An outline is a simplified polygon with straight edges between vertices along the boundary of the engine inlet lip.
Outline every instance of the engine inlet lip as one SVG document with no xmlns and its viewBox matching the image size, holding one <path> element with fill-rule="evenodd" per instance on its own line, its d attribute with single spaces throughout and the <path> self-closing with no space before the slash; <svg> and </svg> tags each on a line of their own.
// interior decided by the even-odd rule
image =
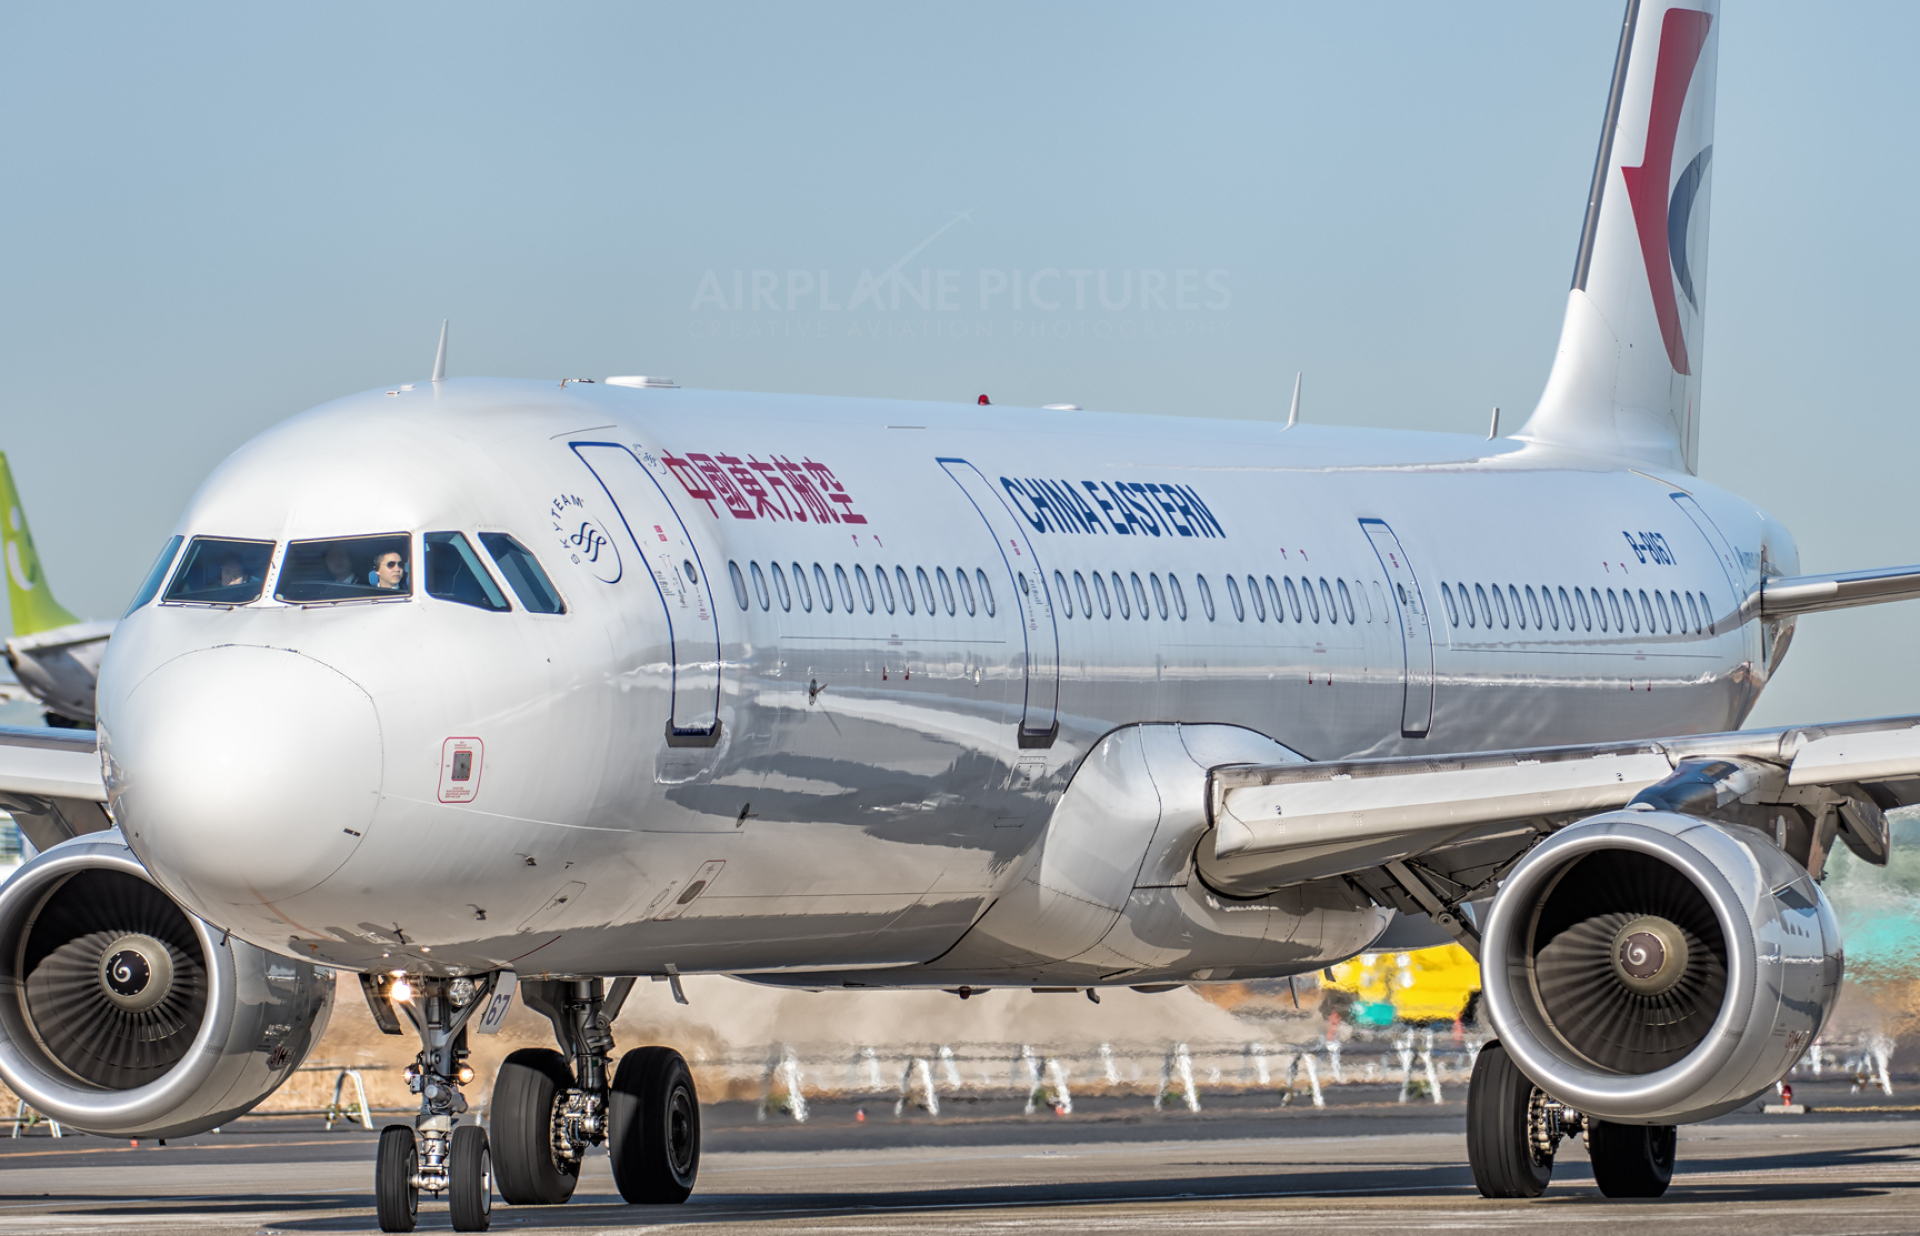
<svg viewBox="0 0 1920 1236">
<path fill-rule="evenodd" d="M 208 924 L 183 909 L 207 961 L 207 1014 L 181 1063 L 162 1079 L 122 1092 L 80 1083 L 50 1059 L 21 1004 L 24 976 L 20 974 L 27 934 L 48 899 L 71 877 L 88 871 L 115 870 L 154 885 L 155 881 L 131 854 L 117 830 L 88 834 L 51 848 L 0 886 L 0 1071 L 19 1098 L 38 1110 L 62 1112 L 62 1120 L 78 1129 L 135 1125 L 164 1115 L 195 1093 L 221 1062 L 221 1048 L 231 1031 L 236 1005 L 236 976 L 232 955 Z"/>
<path fill-rule="evenodd" d="M 1530 1078 L 1551 1080 L 1553 1097 L 1602 1118 L 1640 1119 L 1651 1113 L 1683 1111 L 1691 1098 L 1707 1089 L 1741 1046 L 1733 1030 L 1748 1021 L 1754 1003 L 1757 957 L 1752 927 L 1733 888 L 1699 843 L 1739 845 L 1693 818 L 1618 812 L 1593 817 L 1586 826 L 1563 832 L 1536 847 L 1511 871 L 1487 918 L 1482 950 L 1483 975 L 1499 975 L 1498 981 L 1483 981 L 1483 998 L 1500 1042 Z M 1698 1049 L 1681 1061 L 1646 1074 L 1626 1075 L 1602 1071 L 1572 1057 L 1540 1010 L 1524 1003 L 1533 990 L 1526 945 L 1536 907 L 1546 892 L 1578 858 L 1602 850 L 1633 850 L 1675 867 L 1706 897 L 1719 923 L 1727 949 L 1727 997 Z"/>
</svg>

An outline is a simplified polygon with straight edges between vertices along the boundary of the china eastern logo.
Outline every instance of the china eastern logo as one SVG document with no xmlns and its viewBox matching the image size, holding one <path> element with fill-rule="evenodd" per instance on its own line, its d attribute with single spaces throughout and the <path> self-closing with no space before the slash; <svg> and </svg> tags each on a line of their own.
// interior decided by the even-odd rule
<svg viewBox="0 0 1920 1236">
<path fill-rule="evenodd" d="M 1703 147 L 1674 180 L 1673 162 L 1683 108 L 1712 23 L 1711 14 L 1690 9 L 1671 9 L 1664 15 L 1641 166 L 1620 168 L 1633 211 L 1658 322 L 1673 370 L 1682 375 L 1692 374 L 1676 290 L 1698 311 L 1698 300 L 1687 248 L 1688 230 L 1694 205 L 1711 158 L 1712 146 Z"/>
<path fill-rule="evenodd" d="M 692 498 L 703 503 L 716 518 L 722 509 L 735 519 L 810 522 L 821 524 L 867 524 L 867 518 L 853 509 L 853 498 L 827 465 L 805 458 L 796 462 L 785 456 L 770 455 L 765 461 L 752 454 L 743 456 L 689 452 L 682 456 L 663 454 L 661 460 Z"/>
<path fill-rule="evenodd" d="M 1220 523 L 1191 486 L 1143 482 L 1000 477 L 1000 483 L 1015 508 L 1035 531 L 1092 534 L 1198 537 L 1210 538 L 1226 536 Z"/>
</svg>

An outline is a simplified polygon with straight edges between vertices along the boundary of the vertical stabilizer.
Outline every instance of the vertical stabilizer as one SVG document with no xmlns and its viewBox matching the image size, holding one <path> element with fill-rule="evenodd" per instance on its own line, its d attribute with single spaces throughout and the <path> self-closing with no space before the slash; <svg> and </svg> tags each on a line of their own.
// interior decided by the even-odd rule
<svg viewBox="0 0 1920 1236">
<path fill-rule="evenodd" d="M 0 542 L 3 546 L 13 635 L 27 635 L 74 624 L 79 621 L 54 599 L 39 562 L 25 515 L 4 453 L 0 453 Z"/>
<path fill-rule="evenodd" d="M 1518 437 L 1607 453 L 1632 461 L 1697 471 L 1700 376 L 1707 266 L 1707 232 L 1718 28 L 1718 0 L 1666 3 L 1656 0 L 1629 0 L 1566 314 L 1556 357 L 1540 402 Z"/>
</svg>

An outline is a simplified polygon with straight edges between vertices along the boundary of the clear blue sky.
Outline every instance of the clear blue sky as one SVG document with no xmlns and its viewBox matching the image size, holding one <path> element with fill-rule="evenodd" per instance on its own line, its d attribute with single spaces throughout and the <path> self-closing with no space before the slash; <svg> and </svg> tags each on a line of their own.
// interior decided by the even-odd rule
<svg viewBox="0 0 1920 1236">
<path fill-rule="evenodd" d="M 1306 416 L 1319 422 L 1477 430 L 1497 403 L 1515 425 L 1537 398 L 1558 329 L 1622 5 L 1576 3 L 1181 6 L 9 5 L 0 16 L 0 142 L 4 142 L 0 428 L 56 590 L 77 613 L 116 615 L 189 495 L 212 465 L 261 427 L 330 397 L 426 374 L 440 318 L 452 318 L 454 373 L 538 376 L 662 373 L 701 387 L 971 399 L 1244 417 L 1281 415 L 1295 369 L 1306 370 Z M 1916 326 L 1920 5 L 1812 6 L 1739 0 L 1723 15 L 1705 366 L 1704 474 L 1764 504 L 1797 531 L 1808 570 L 1920 561 L 1909 479 L 1920 444 L 1910 358 Z M 1756 722 L 1920 710 L 1919 604 L 1808 618 Z M 881 272 L 968 210 L 908 261 L 902 306 L 848 308 L 862 269 Z M 1142 282 L 1156 280 L 1161 308 L 1140 309 Z"/>
</svg>

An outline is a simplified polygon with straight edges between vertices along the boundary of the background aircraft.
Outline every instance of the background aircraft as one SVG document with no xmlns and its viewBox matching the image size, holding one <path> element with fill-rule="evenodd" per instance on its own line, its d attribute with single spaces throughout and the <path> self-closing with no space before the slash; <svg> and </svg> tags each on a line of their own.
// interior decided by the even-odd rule
<svg viewBox="0 0 1920 1236">
<path fill-rule="evenodd" d="M 12 632 L 5 645 L 5 656 L 20 686 L 43 706 L 49 726 L 86 729 L 94 725 L 94 693 L 100 662 L 114 626 L 112 622 L 82 622 L 66 610 L 54 596 L 36 551 L 26 514 L 5 454 L 0 452 L 0 550 L 4 551 Z"/>
</svg>

